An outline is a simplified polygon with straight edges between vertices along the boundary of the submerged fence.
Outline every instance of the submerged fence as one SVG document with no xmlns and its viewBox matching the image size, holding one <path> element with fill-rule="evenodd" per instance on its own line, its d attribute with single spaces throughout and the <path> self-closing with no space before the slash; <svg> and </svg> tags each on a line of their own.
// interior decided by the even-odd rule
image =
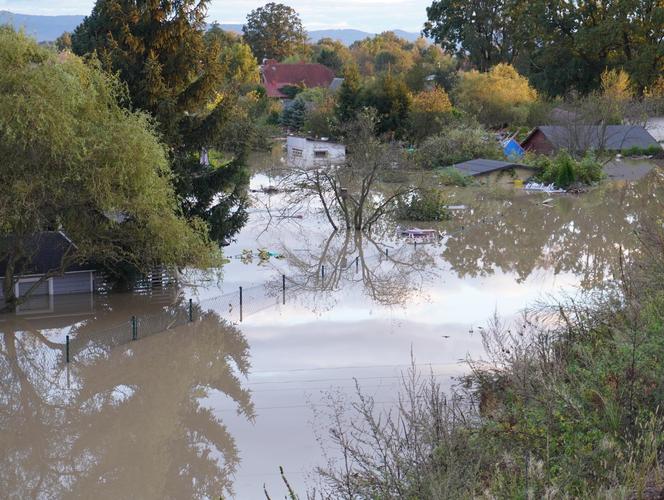
<svg viewBox="0 0 664 500">
<path fill-rule="evenodd" d="M 279 278 L 261 284 L 249 286 L 239 286 L 236 290 L 217 296 L 195 301 L 191 298 L 184 303 L 172 304 L 165 307 L 155 314 L 140 316 L 131 316 L 125 321 L 104 329 L 85 332 L 84 338 L 66 336 L 66 341 L 63 347 L 63 360 L 69 362 L 83 351 L 89 349 L 97 343 L 106 347 L 115 347 L 197 321 L 210 311 L 231 322 L 241 322 L 249 316 L 287 303 L 301 293 L 311 293 L 314 289 L 309 285 L 305 286 L 289 279 L 285 274 Z M 325 289 L 325 279 L 335 271 L 358 271 L 358 256 L 346 262 L 342 269 L 338 269 L 333 266 L 320 265 L 317 278 L 321 289 Z M 371 256 L 372 259 L 387 259 L 391 256 L 396 255 L 406 247 L 418 249 L 416 241 L 414 245 L 405 245 L 400 248 L 385 248 Z M 479 224 L 493 223 L 504 216 L 501 212 L 496 215 L 480 218 Z M 453 231 L 446 232 L 446 236 L 453 236 L 465 230 L 470 226 L 462 226 Z"/>
<path fill-rule="evenodd" d="M 240 286 L 236 291 L 198 301 L 191 298 L 183 303 L 178 303 L 167 306 L 156 313 L 148 315 L 135 315 L 110 327 L 99 329 L 88 329 L 75 335 L 66 335 L 62 353 L 64 362 L 68 363 L 85 351 L 94 351 L 97 345 L 112 348 L 156 334 L 198 321 L 211 311 L 220 317 L 232 322 L 241 322 L 248 316 L 286 303 L 287 278 L 282 275 L 279 288 L 272 282 L 247 287 Z"/>
</svg>

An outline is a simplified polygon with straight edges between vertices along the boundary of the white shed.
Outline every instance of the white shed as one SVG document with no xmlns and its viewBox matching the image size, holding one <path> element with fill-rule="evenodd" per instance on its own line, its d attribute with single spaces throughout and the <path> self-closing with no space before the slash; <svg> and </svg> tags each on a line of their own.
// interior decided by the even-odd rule
<svg viewBox="0 0 664 500">
<path fill-rule="evenodd" d="M 342 144 L 336 143 L 325 140 L 293 136 L 287 137 L 287 163 L 292 166 L 306 168 L 331 165 L 337 165 L 343 163 L 346 157 L 346 147 Z"/>
</svg>

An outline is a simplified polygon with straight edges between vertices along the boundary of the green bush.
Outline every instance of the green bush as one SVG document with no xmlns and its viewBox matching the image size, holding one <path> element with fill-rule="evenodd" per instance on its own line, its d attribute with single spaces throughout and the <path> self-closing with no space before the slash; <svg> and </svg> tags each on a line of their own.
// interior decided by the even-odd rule
<svg viewBox="0 0 664 500">
<path fill-rule="evenodd" d="M 478 158 L 497 159 L 503 158 L 503 154 L 499 144 L 486 130 L 479 126 L 471 124 L 461 124 L 453 126 L 446 127 L 437 135 L 425 139 L 415 153 L 414 158 L 416 163 L 420 168 L 431 169 L 450 166 L 465 161 Z"/>
<path fill-rule="evenodd" d="M 652 145 L 644 149 L 636 146 L 628 148 L 621 150 L 621 154 L 624 156 L 648 156 L 657 155 L 663 152 L 662 146 L 657 145 Z"/>
<path fill-rule="evenodd" d="M 402 220 L 419 221 L 435 221 L 447 219 L 449 217 L 449 213 L 446 207 L 446 202 L 443 195 L 439 190 L 433 189 L 424 189 L 416 191 L 408 200 L 401 200 L 397 208 L 397 217 Z"/>
<path fill-rule="evenodd" d="M 588 185 L 601 180 L 603 174 L 601 165 L 592 153 L 588 153 L 580 160 L 576 160 L 567 151 L 561 151 L 554 157 L 541 156 L 531 157 L 526 157 L 525 162 L 530 164 L 539 168 L 539 172 L 536 177 L 540 181 L 546 183 L 554 183 L 557 187 L 565 189 L 576 183 Z"/>
<path fill-rule="evenodd" d="M 457 186 L 464 187 L 472 183 L 472 179 L 469 175 L 464 175 L 461 171 L 456 168 L 452 167 L 446 167 L 438 170 L 438 177 L 441 184 L 445 186 Z"/>
</svg>

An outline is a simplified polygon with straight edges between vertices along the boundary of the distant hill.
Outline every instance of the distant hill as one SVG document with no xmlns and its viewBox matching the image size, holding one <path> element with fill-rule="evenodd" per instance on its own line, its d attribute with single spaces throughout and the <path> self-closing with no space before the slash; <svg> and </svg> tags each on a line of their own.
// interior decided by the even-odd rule
<svg viewBox="0 0 664 500">
<path fill-rule="evenodd" d="M 84 16 L 71 15 L 63 16 L 44 16 L 17 14 L 6 11 L 0 11 L 0 24 L 9 24 L 13 26 L 17 29 L 23 28 L 26 33 L 34 37 L 40 42 L 49 41 L 53 41 L 59 37 L 65 31 L 71 31 L 83 21 Z"/>
<path fill-rule="evenodd" d="M 66 31 L 72 32 L 83 20 L 84 16 L 69 15 L 65 16 L 45 16 L 18 14 L 6 11 L 0 11 L 0 24 L 10 24 L 17 29 L 22 28 L 30 35 L 34 37 L 40 42 L 53 41 Z M 308 32 L 311 40 L 315 42 L 323 38 L 330 38 L 338 40 L 347 45 L 374 35 L 373 33 L 352 29 L 327 29 L 323 30 L 312 30 Z M 418 33 L 397 30 L 392 30 L 399 36 L 410 41 L 414 41 L 419 37 Z M 238 33 L 242 32 L 242 24 L 219 24 L 222 29 Z"/>
<path fill-rule="evenodd" d="M 322 29 L 308 31 L 309 38 L 312 42 L 316 42 L 324 38 L 329 38 L 340 41 L 345 44 L 349 45 L 355 42 L 376 35 L 374 33 L 353 29 Z M 419 38 L 420 34 L 397 29 L 392 31 L 400 37 L 412 42 Z M 224 30 L 242 34 L 242 24 L 220 24 L 219 26 Z"/>
</svg>

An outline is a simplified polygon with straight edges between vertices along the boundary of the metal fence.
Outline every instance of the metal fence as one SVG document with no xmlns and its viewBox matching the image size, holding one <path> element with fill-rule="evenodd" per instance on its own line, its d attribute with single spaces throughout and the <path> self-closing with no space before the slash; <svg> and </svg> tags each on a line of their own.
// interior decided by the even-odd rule
<svg viewBox="0 0 664 500">
<path fill-rule="evenodd" d="M 239 286 L 236 290 L 220 295 L 200 300 L 189 299 L 184 305 L 180 303 L 166 306 L 158 313 L 142 316 L 133 316 L 122 322 L 110 327 L 92 332 L 86 332 L 85 340 L 67 337 L 63 357 L 67 362 L 96 342 L 106 347 L 114 347 L 197 321 L 210 311 L 230 322 L 241 322 L 251 315 L 285 304 L 300 294 L 312 291 L 311 284 L 304 285 L 291 280 L 285 274 L 280 277 L 261 284 L 246 286 Z M 484 217 L 473 224 L 459 227 L 455 230 L 446 232 L 445 236 L 453 236 L 475 225 L 484 224 L 492 224 L 504 216 L 501 212 L 493 216 Z M 385 248 L 370 258 L 382 260 L 393 254 L 397 255 L 410 244 L 400 248 Z M 333 270 L 322 265 L 320 271 L 318 286 L 324 288 L 326 273 L 330 274 Z M 343 272 L 355 269 L 358 262 L 357 258 L 349 261 L 343 269 L 337 270 Z"/>
</svg>

